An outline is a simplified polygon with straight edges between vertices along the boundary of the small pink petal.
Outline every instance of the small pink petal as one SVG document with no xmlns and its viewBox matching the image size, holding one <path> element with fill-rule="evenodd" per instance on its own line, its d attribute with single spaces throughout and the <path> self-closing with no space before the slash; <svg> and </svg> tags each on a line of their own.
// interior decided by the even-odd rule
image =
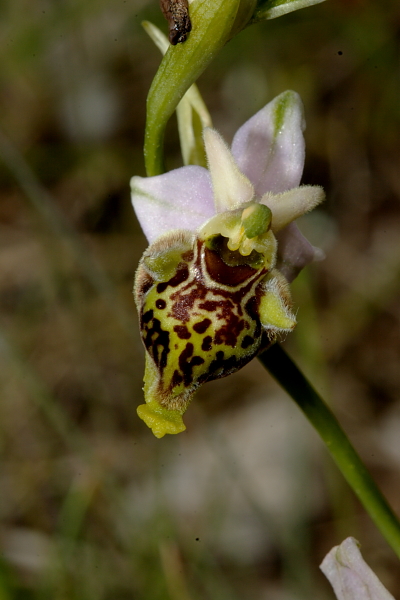
<svg viewBox="0 0 400 600">
<path fill-rule="evenodd" d="M 230 151 L 219 133 L 210 128 L 205 128 L 203 134 L 209 169 L 211 175 L 214 197 L 215 209 L 217 213 L 232 210 L 249 201 L 254 197 L 254 190 L 252 185 L 245 175 L 240 172 Z"/>
<path fill-rule="evenodd" d="M 210 175 L 205 168 L 197 166 L 185 166 L 161 175 L 148 178 L 136 177 L 131 178 L 132 203 L 140 224 L 149 242 L 153 242 L 162 234 L 175 229 L 186 229 L 194 231 L 215 214 Z"/>
<path fill-rule="evenodd" d="M 303 106 L 299 95 L 292 91 L 286 91 L 274 99 L 245 123 L 235 134 L 232 145 L 232 153 L 240 170 L 247 176 L 254 186 L 256 194 L 260 197 L 267 192 L 279 193 L 298 186 L 301 179 L 305 156 L 305 146 L 303 134 L 304 125 Z"/>
<path fill-rule="evenodd" d="M 272 223 L 271 228 L 275 233 L 281 230 L 291 222 L 303 215 L 312 210 L 326 198 L 322 187 L 318 186 L 301 186 L 289 190 L 280 194 L 267 193 L 261 198 L 260 203 L 264 204 L 270 208 L 272 212 Z"/>
<path fill-rule="evenodd" d="M 316 260 L 322 260 L 324 257 L 320 250 L 313 247 L 300 231 L 295 223 L 291 223 L 276 235 L 278 242 L 277 264 L 276 266 L 289 282 L 292 282 L 306 265 Z"/>
</svg>

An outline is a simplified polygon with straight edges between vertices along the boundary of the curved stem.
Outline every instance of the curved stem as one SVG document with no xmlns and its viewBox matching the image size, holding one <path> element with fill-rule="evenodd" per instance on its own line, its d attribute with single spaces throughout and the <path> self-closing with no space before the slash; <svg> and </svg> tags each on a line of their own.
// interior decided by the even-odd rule
<svg viewBox="0 0 400 600">
<path fill-rule="evenodd" d="M 400 523 L 349 440 L 333 413 L 314 389 L 291 359 L 279 344 L 275 344 L 270 348 L 259 355 L 259 359 L 271 374 L 294 400 L 317 431 L 326 445 L 329 452 L 347 481 L 381 532 L 396 554 L 400 559 Z"/>
</svg>

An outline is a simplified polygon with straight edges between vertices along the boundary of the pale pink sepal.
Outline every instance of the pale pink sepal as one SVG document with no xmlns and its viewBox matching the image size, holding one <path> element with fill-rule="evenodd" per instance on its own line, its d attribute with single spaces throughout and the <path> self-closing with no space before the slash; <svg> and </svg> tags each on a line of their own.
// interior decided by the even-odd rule
<svg viewBox="0 0 400 600">
<path fill-rule="evenodd" d="M 320 566 L 320 568 L 331 584 L 338 599 L 339 600 L 394 600 L 393 596 L 386 589 L 375 574 L 365 562 L 360 552 L 357 541 L 353 538 L 349 537 L 340 545 L 333 548 L 327 555 Z"/>
<path fill-rule="evenodd" d="M 245 175 L 240 172 L 228 147 L 218 132 L 210 128 L 205 128 L 203 134 L 204 142 L 214 194 L 215 209 L 217 213 L 232 210 L 253 199 L 254 195 L 254 189 L 252 185 Z"/>
<path fill-rule="evenodd" d="M 197 166 L 186 166 L 161 175 L 148 178 L 136 177 L 131 178 L 132 203 L 142 228 L 149 242 L 155 241 L 160 235 L 177 228 L 182 229 L 197 230 L 204 222 L 215 214 L 210 174 L 205 168 Z"/>
<path fill-rule="evenodd" d="M 305 155 L 305 144 L 303 134 L 304 127 L 303 106 L 299 95 L 292 91 L 286 91 L 278 96 L 246 122 L 235 134 L 232 145 L 232 153 L 240 170 L 247 176 L 254 186 L 256 195 L 260 197 L 267 192 L 278 193 L 299 186 L 303 170 Z"/>
</svg>

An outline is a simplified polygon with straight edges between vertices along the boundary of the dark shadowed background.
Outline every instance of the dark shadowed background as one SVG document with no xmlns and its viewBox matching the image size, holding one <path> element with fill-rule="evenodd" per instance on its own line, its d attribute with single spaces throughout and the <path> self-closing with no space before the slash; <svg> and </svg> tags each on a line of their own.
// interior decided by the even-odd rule
<svg viewBox="0 0 400 600">
<path fill-rule="evenodd" d="M 186 414 L 186 433 L 157 440 L 135 414 L 142 400 L 143 355 L 131 291 L 136 266 L 146 243 L 130 206 L 129 178 L 144 173 L 142 150 L 147 92 L 161 57 L 140 26 L 144 18 L 167 30 L 156 0 L 3 0 L 0 9 L 0 590 L 0 600 L 327 600 L 334 595 L 317 567 L 328 550 L 351 534 L 361 542 L 364 556 L 391 592 L 400 599 L 400 564 L 345 483 L 314 432 L 292 402 L 255 360 L 235 376 L 204 386 Z M 397 0 L 329 0 L 324 3 L 248 29 L 228 44 L 198 83 L 216 126 L 229 142 L 238 126 L 276 95 L 289 88 L 301 93 L 305 106 L 307 155 L 303 183 L 324 185 L 327 202 L 300 223 L 312 242 L 325 250 L 326 261 L 310 266 L 292 286 L 300 324 L 284 345 L 331 405 L 394 508 L 400 516 L 400 142 L 400 6 Z M 167 168 L 181 166 L 175 118 L 171 120 L 166 138 Z"/>
</svg>

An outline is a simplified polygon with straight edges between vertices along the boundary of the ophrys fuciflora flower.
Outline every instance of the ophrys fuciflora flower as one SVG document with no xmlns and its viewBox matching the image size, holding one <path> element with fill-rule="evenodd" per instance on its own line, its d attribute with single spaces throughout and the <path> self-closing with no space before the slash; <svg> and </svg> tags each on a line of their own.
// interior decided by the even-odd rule
<svg viewBox="0 0 400 600">
<path fill-rule="evenodd" d="M 262 109 L 237 131 L 230 150 L 215 129 L 205 129 L 204 138 L 208 167 L 188 166 L 154 177 L 132 179 L 132 200 L 139 220 L 150 243 L 140 262 L 135 281 L 135 298 L 139 314 L 141 333 L 146 351 L 146 362 L 144 391 L 146 403 L 138 407 L 138 413 L 157 437 L 183 431 L 185 427 L 182 417 L 196 389 L 204 382 L 228 375 L 248 362 L 262 349 L 293 329 L 296 323 L 288 284 L 303 266 L 315 258 L 316 251 L 302 235 L 293 221 L 319 204 L 324 196 L 321 187 L 299 185 L 304 163 L 303 113 L 300 99 L 295 92 L 285 92 Z"/>
</svg>

